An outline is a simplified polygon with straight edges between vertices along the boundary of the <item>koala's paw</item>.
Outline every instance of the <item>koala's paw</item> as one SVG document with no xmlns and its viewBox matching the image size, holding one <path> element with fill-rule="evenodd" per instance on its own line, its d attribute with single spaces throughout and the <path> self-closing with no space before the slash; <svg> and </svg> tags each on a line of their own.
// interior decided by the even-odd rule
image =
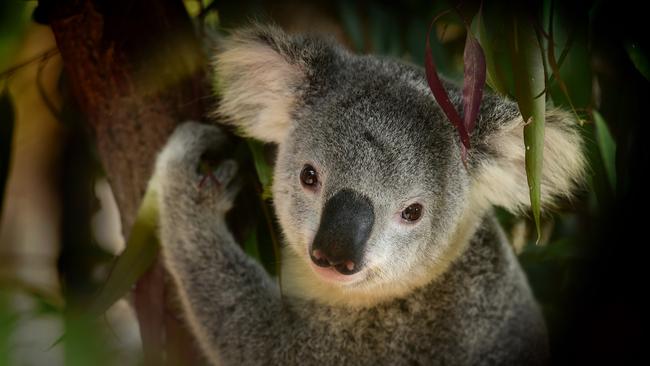
<svg viewBox="0 0 650 366">
<path fill-rule="evenodd" d="M 158 158 L 156 166 L 156 172 L 157 188 L 163 199 L 178 205 L 192 205 L 186 209 L 195 213 L 212 214 L 222 214 L 231 208 L 239 187 L 238 179 L 236 179 L 237 163 L 229 159 L 221 159 L 228 143 L 226 137 L 218 127 L 192 122 L 186 122 L 176 129 Z"/>
</svg>

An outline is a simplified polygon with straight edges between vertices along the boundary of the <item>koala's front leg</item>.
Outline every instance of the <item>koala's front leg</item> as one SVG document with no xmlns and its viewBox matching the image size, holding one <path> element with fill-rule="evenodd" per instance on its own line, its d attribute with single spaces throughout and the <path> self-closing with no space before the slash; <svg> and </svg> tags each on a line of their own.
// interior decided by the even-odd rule
<svg viewBox="0 0 650 366">
<path fill-rule="evenodd" d="M 225 223 L 225 214 L 232 205 L 237 189 L 235 184 L 236 164 L 231 160 L 216 162 L 212 177 L 207 177 L 198 168 L 205 153 L 217 153 L 225 146 L 225 139 L 219 128 L 188 122 L 177 128 L 158 159 L 156 167 L 156 181 L 159 198 L 161 239 L 165 261 L 179 288 L 180 296 L 190 324 L 202 347 L 214 363 L 220 361 L 229 364 L 237 362 L 245 364 L 259 363 L 272 346 L 274 324 L 282 319 L 282 308 L 277 287 L 261 267 L 242 252 L 234 240 Z"/>
</svg>

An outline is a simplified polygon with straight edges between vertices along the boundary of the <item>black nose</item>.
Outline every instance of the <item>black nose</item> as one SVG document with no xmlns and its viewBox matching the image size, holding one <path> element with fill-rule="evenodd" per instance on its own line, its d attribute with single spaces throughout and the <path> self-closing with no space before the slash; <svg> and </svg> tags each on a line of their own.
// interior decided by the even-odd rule
<svg viewBox="0 0 650 366">
<path fill-rule="evenodd" d="M 341 190 L 326 202 L 321 219 L 319 227 L 310 251 L 311 259 L 316 265 L 323 267 L 333 267 L 342 274 L 349 275 L 358 272 L 361 268 L 364 249 L 371 232 L 374 221 L 374 213 L 372 205 L 368 198 L 351 190 Z"/>
</svg>

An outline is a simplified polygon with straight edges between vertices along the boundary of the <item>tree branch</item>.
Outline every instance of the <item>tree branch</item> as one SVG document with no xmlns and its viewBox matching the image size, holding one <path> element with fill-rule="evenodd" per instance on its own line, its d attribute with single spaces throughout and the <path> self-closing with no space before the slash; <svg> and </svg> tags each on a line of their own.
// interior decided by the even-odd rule
<svg viewBox="0 0 650 366">
<path fill-rule="evenodd" d="M 116 0 L 109 2 L 88 0 L 42 1 L 38 5 L 46 9 L 64 63 L 67 80 L 78 104 L 85 116 L 120 210 L 123 233 L 127 238 L 152 171 L 156 155 L 177 123 L 187 119 L 201 120 L 210 94 L 205 84 L 204 67 L 206 63 L 192 25 L 181 0 Z M 159 260 L 155 267 L 139 281 L 134 297 L 148 364 L 160 364 L 162 347 L 170 354 L 188 354 L 188 350 L 173 350 L 174 344 L 165 343 L 165 324 L 175 324 L 175 319 L 166 319 L 172 311 L 165 311 L 161 288 L 166 284 Z M 195 360 L 183 360 L 187 364 L 195 364 L 197 352 L 193 352 Z M 190 342 L 176 342 L 183 345 Z"/>
</svg>

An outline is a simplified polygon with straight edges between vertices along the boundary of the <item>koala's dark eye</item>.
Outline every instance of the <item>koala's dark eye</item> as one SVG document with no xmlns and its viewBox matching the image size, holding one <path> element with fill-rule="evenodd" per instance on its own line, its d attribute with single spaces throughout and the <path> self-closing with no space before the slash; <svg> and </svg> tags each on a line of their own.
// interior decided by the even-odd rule
<svg viewBox="0 0 650 366">
<path fill-rule="evenodd" d="M 318 182 L 318 174 L 314 168 L 310 165 L 305 165 L 302 170 L 300 176 L 301 183 L 303 186 L 310 187 L 315 187 Z"/>
<path fill-rule="evenodd" d="M 402 219 L 403 219 L 410 222 L 415 222 L 421 217 L 423 209 L 422 205 L 418 203 L 410 204 L 407 208 L 402 211 L 401 215 Z"/>
</svg>

